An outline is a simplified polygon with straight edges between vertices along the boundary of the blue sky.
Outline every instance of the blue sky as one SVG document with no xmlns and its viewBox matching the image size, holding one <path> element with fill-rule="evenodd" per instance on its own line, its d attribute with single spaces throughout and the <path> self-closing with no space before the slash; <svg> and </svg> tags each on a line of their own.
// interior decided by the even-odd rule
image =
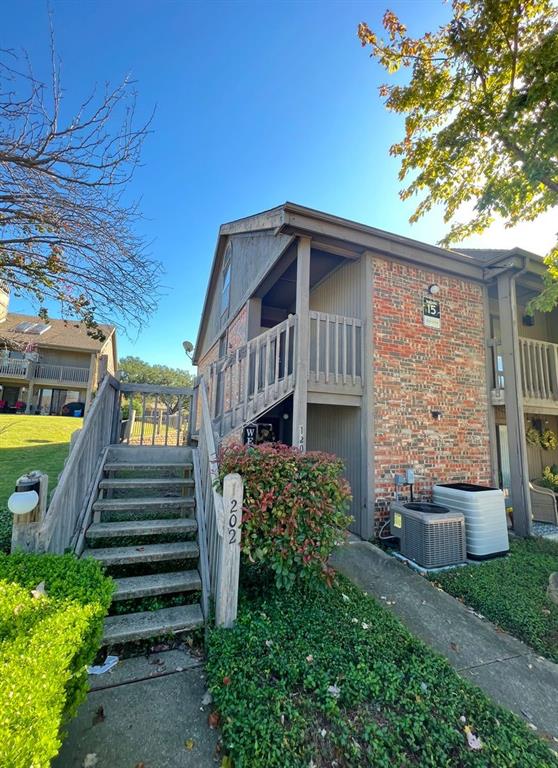
<svg viewBox="0 0 558 768">
<path fill-rule="evenodd" d="M 397 162 L 388 156 L 388 147 L 402 134 L 401 118 L 386 113 L 376 89 L 387 78 L 361 47 L 355 33 L 359 20 L 377 25 L 387 5 L 400 14 L 412 33 L 420 34 L 444 22 L 449 11 L 442 0 L 306 2 L 192 2 L 137 0 L 86 1 L 50 0 L 68 110 L 81 101 L 96 84 L 119 81 L 129 72 L 137 82 L 140 113 L 146 115 L 156 106 L 153 134 L 146 140 L 142 165 L 134 179 L 130 193 L 142 196 L 143 232 L 152 243 L 151 253 L 164 264 L 166 289 L 158 310 L 136 341 L 120 336 L 119 355 L 136 354 L 151 362 L 184 366 L 183 339 L 195 339 L 219 225 L 289 200 L 432 243 L 438 241 L 445 229 L 436 212 L 412 227 L 407 221 L 413 207 L 398 200 Z M 38 77 L 48 72 L 48 26 L 46 2 L 21 0 L 3 7 L 0 48 L 26 48 Z M 550 245 L 553 226 L 548 220 L 510 234 L 497 227 L 481 241 L 491 247 L 519 244 L 541 252 Z M 19 299 L 12 303 L 12 311 L 28 311 L 31 306 Z"/>
</svg>

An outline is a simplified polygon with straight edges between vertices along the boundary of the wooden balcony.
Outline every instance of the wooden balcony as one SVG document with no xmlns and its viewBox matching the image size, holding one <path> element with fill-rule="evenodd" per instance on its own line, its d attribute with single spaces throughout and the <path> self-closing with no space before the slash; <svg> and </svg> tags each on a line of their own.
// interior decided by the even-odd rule
<svg viewBox="0 0 558 768">
<path fill-rule="evenodd" d="M 247 344 L 215 362 L 210 368 L 211 388 L 211 416 L 220 422 L 221 435 L 256 418 L 292 393 L 296 383 L 297 373 L 295 366 L 299 319 L 296 315 L 290 315 L 287 319 L 251 340 Z M 337 402 L 343 397 L 348 405 L 359 405 L 362 392 L 362 322 L 358 319 L 320 312 L 311 311 L 306 319 L 309 324 L 308 374 L 308 402 Z"/>
<path fill-rule="evenodd" d="M 9 359 L 5 360 L 0 360 L 0 377 L 4 378 L 8 378 L 29 380 L 29 371 L 30 363 L 28 360 L 16 359 Z"/>
<path fill-rule="evenodd" d="M 525 410 L 538 411 L 542 413 L 558 413 L 558 344 L 520 337 L 519 342 L 523 403 Z M 493 386 L 491 394 L 492 405 L 504 405 L 505 376 L 501 348 L 497 340 L 492 340 L 490 345 L 492 350 L 493 372 Z"/>
<path fill-rule="evenodd" d="M 0 377 L 10 379 L 29 382 L 33 381 L 38 383 L 49 384 L 77 385 L 81 388 L 87 386 L 89 378 L 89 368 L 73 366 L 58 365 L 15 358 L 0 360 Z"/>
<path fill-rule="evenodd" d="M 310 310 L 310 342 L 308 374 L 308 402 L 332 402 L 328 395 L 337 395 L 341 397 L 360 397 L 362 393 L 362 323 L 360 319 Z"/>
<path fill-rule="evenodd" d="M 33 380 L 38 382 L 67 384 L 83 386 L 87 385 L 89 378 L 89 368 L 85 368 L 72 366 L 55 365 L 44 363 L 36 363 L 34 371 Z"/>
</svg>

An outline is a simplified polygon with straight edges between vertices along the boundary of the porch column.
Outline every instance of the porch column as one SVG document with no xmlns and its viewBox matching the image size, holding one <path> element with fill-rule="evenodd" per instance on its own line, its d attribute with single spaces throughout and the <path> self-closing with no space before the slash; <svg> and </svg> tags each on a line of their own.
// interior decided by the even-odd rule
<svg viewBox="0 0 558 768">
<path fill-rule="evenodd" d="M 252 297 L 248 299 L 247 306 L 248 306 L 247 337 L 246 341 L 256 337 L 261 333 L 261 306 L 262 300 L 258 297 Z"/>
<path fill-rule="evenodd" d="M 501 342 L 504 376 L 504 397 L 509 446 L 509 456 L 514 529 L 517 535 L 530 536 L 532 523 L 524 417 L 522 384 L 515 282 L 515 273 L 508 271 L 498 275 L 498 297 L 501 333 Z"/>
<path fill-rule="evenodd" d="M 89 373 L 85 398 L 84 417 L 87 412 L 91 402 L 93 391 L 97 383 L 96 381 L 97 371 L 97 354 L 92 352 L 90 359 Z"/>
<path fill-rule="evenodd" d="M 31 414 L 33 395 L 34 397 L 34 383 L 31 379 L 28 388 L 27 396 L 27 400 L 25 412 L 27 414 Z"/>
<path fill-rule="evenodd" d="M 297 251 L 296 313 L 297 319 L 297 337 L 295 363 L 295 387 L 293 397 L 293 426 L 292 443 L 302 451 L 306 451 L 308 368 L 310 327 L 309 320 L 309 295 L 311 238 L 301 236 L 298 240 Z"/>
</svg>

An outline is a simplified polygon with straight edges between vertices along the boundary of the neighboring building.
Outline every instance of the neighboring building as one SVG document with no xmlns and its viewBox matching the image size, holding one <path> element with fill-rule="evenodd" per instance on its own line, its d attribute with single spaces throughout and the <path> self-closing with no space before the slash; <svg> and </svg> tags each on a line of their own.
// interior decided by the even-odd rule
<svg viewBox="0 0 558 768">
<path fill-rule="evenodd" d="M 530 509 L 529 478 L 540 476 L 543 463 L 558 462 L 558 452 L 526 447 L 525 430 L 532 421 L 558 429 L 558 312 L 528 318 L 523 308 L 541 288 L 545 267 L 540 257 L 517 248 L 509 251 L 446 250 L 293 204 L 289 203 L 220 227 L 194 358 L 208 383 L 215 428 L 225 442 L 254 436 L 253 425 L 265 424 L 275 438 L 307 450 L 326 450 L 344 458 L 353 491 L 354 532 L 370 538 L 394 494 L 394 474 L 414 469 L 416 495 L 426 498 L 435 482 L 464 481 L 504 486 L 516 510 Z"/>
<path fill-rule="evenodd" d="M 103 342 L 89 337 L 84 323 L 54 319 L 45 322 L 37 317 L 8 312 L 8 292 L 6 287 L 0 283 L 0 401 L 4 411 L 13 412 L 17 410 L 33 414 L 60 414 L 64 405 L 68 403 L 84 403 L 87 408 L 100 380 L 107 371 L 114 374 L 117 368 L 116 333 L 113 326 L 107 325 L 100 326 L 106 338 Z"/>
</svg>

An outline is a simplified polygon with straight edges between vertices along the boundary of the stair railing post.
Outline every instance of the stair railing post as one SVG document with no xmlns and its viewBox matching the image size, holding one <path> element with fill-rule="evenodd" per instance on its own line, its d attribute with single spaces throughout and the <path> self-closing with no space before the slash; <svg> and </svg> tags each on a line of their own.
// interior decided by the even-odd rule
<svg viewBox="0 0 558 768">
<path fill-rule="evenodd" d="M 237 617 L 240 557 L 241 523 L 244 489 L 241 476 L 236 473 L 230 473 L 223 480 L 223 513 L 224 517 L 220 539 L 220 549 L 219 569 L 215 593 L 215 615 L 216 625 L 231 629 Z"/>
</svg>

